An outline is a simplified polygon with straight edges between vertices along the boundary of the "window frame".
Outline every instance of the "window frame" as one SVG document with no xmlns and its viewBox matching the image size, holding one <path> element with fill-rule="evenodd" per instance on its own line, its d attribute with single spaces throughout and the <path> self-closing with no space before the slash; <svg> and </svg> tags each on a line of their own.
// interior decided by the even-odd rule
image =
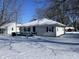
<svg viewBox="0 0 79 59">
<path fill-rule="evenodd" d="M 46 28 L 46 32 L 54 32 L 54 27 L 53 26 L 51 27 L 47 26 Z"/>
</svg>

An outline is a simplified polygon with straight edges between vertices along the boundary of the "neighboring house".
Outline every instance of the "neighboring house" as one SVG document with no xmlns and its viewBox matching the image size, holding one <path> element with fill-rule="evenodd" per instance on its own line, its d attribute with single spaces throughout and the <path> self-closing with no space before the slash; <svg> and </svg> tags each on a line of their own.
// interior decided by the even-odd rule
<svg viewBox="0 0 79 59">
<path fill-rule="evenodd" d="M 68 32 L 74 31 L 76 29 L 73 27 L 65 27 L 65 31 Z"/>
<path fill-rule="evenodd" d="M 0 34 L 6 34 L 11 35 L 13 31 L 14 32 L 20 32 L 19 27 L 21 24 L 16 24 L 16 22 L 13 22 L 5 24 L 4 25 L 0 27 Z"/>
<path fill-rule="evenodd" d="M 64 34 L 65 32 L 64 28 L 65 30 L 65 25 L 58 22 L 54 21 L 53 20 L 44 18 L 44 19 L 32 21 L 22 25 L 21 27 L 20 25 L 20 32 L 24 32 L 24 33 L 28 31 L 29 32 L 36 33 L 36 35 L 41 36 L 60 36 Z"/>
</svg>

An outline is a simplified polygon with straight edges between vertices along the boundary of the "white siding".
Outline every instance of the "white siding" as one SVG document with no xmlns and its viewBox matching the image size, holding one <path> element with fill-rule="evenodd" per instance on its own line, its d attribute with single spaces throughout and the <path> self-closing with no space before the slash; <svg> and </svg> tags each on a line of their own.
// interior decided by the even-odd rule
<svg viewBox="0 0 79 59">
<path fill-rule="evenodd" d="M 56 27 L 56 36 L 60 36 L 64 34 L 64 27 Z"/>
<path fill-rule="evenodd" d="M 15 32 L 20 32 L 20 27 L 17 27 L 17 31 Z"/>
<path fill-rule="evenodd" d="M 46 28 L 50 26 L 40 26 L 36 27 L 36 29 L 37 35 L 44 36 L 55 36 L 55 30 L 54 28 L 54 32 L 48 32 L 47 33 Z M 52 27 L 51 25 L 50 27 Z"/>
<path fill-rule="evenodd" d="M 63 34 L 64 34 L 64 27 L 58 27 L 51 25 L 43 25 L 45 26 L 42 25 L 40 26 L 35 26 L 36 31 L 34 32 L 36 32 L 38 36 L 59 36 Z M 47 33 L 47 27 L 50 28 L 54 27 L 53 28 L 53 33 L 52 31 L 48 31 Z M 33 32 L 33 26 L 30 27 L 30 32 Z M 20 31 L 24 32 L 23 29 Z M 25 28 L 28 29 L 28 27 Z"/>
<path fill-rule="evenodd" d="M 16 23 L 12 23 L 8 26 L 7 27 L 7 34 L 10 34 L 11 36 L 12 32 L 19 32 L 20 31 L 18 26 L 16 30 Z M 13 27 L 13 31 L 12 29 Z"/>
</svg>

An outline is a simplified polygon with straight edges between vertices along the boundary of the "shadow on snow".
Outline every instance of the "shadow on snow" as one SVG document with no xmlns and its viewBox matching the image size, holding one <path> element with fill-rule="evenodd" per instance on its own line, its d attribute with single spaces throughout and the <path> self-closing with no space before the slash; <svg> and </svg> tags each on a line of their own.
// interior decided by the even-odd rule
<svg viewBox="0 0 79 59">
<path fill-rule="evenodd" d="M 0 39 L 1 41 L 8 42 L 9 44 L 9 42 L 13 43 L 26 42 L 40 42 L 53 43 L 59 44 L 70 45 L 79 45 L 79 43 L 68 42 L 64 42 L 54 41 L 52 39 L 52 41 L 44 39 L 39 38 L 35 39 L 31 39 L 27 38 L 29 39 L 19 39 L 21 40 L 17 39 L 11 39 L 13 40 L 9 39 Z"/>
</svg>

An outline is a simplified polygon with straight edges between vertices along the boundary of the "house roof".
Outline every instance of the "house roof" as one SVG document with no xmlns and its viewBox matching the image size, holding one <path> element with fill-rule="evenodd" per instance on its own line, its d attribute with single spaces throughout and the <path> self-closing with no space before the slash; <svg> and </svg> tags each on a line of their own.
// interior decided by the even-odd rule
<svg viewBox="0 0 79 59">
<path fill-rule="evenodd" d="M 73 27 L 65 27 L 65 29 L 76 29 Z"/>
<path fill-rule="evenodd" d="M 39 19 L 34 21 L 23 24 L 22 26 L 32 26 L 45 25 L 53 25 L 62 26 L 66 26 L 64 24 L 51 20 L 52 19 L 42 18 L 44 19 Z"/>
<path fill-rule="evenodd" d="M 9 22 L 11 23 L 7 23 L 1 26 L 0 28 L 5 28 L 14 24 L 16 24 L 16 22 Z M 21 24 L 17 24 L 17 26 L 21 26 Z"/>
</svg>

